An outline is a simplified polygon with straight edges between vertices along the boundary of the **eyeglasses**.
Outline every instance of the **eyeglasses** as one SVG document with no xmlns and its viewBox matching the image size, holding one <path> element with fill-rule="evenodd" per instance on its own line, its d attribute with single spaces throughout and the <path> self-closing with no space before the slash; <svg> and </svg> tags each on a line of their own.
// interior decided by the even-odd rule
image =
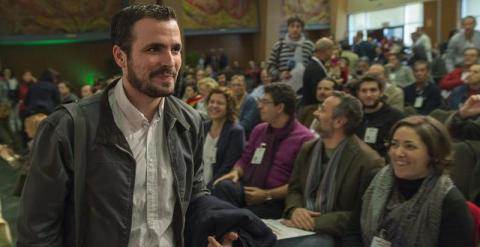
<svg viewBox="0 0 480 247">
<path fill-rule="evenodd" d="M 274 102 L 263 98 L 264 99 L 257 99 L 257 105 L 263 105 L 270 104 L 274 104 Z"/>
</svg>

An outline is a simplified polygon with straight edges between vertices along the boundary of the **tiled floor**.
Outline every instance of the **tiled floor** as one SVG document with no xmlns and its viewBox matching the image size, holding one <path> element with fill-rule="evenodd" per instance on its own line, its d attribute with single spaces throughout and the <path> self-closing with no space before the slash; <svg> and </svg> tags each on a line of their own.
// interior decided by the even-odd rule
<svg viewBox="0 0 480 247">
<path fill-rule="evenodd" d="M 5 220 L 9 223 L 11 232 L 12 232 L 12 236 L 15 242 L 16 236 L 16 223 L 18 203 L 19 198 L 11 195 L 15 187 L 17 176 L 17 172 L 12 168 L 4 161 L 0 159 L 0 198 L 2 205 L 2 214 Z"/>
</svg>

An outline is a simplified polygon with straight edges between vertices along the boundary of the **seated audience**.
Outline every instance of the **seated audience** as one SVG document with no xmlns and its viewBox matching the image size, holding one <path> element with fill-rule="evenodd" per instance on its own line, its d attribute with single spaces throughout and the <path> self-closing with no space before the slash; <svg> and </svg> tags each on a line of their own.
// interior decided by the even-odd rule
<svg viewBox="0 0 480 247">
<path fill-rule="evenodd" d="M 468 75 L 466 78 L 465 84 L 459 86 L 453 89 L 447 101 L 449 109 L 456 110 L 460 108 L 461 106 L 471 95 L 480 94 L 480 64 L 473 64 L 468 71 Z"/>
<path fill-rule="evenodd" d="M 60 81 L 57 85 L 59 91 L 61 96 L 61 100 L 62 104 L 75 102 L 79 100 L 78 96 L 71 92 L 71 86 L 69 82 L 65 81 Z"/>
<path fill-rule="evenodd" d="M 462 63 L 462 55 L 464 54 L 464 50 L 467 48 L 473 47 L 480 50 L 480 32 L 475 30 L 476 25 L 476 21 L 475 17 L 471 16 L 467 16 L 462 19 L 462 24 L 463 30 L 455 34 L 450 38 L 446 52 L 446 62 L 447 70 L 450 71 L 454 70 L 454 68 Z"/>
<path fill-rule="evenodd" d="M 388 75 L 383 65 L 379 64 L 372 64 L 368 70 L 368 74 L 372 75 L 376 77 L 382 81 L 385 85 L 384 90 L 383 88 L 383 93 L 386 97 L 385 102 L 389 105 L 403 112 L 404 110 L 404 95 L 403 90 L 399 87 L 395 85 L 388 80 Z"/>
<path fill-rule="evenodd" d="M 450 133 L 456 138 L 460 140 L 473 140 L 480 141 L 480 95 L 471 95 L 466 101 L 459 110 L 454 112 L 448 119 L 446 124 L 449 128 Z"/>
<path fill-rule="evenodd" d="M 219 86 L 218 85 L 218 84 L 213 78 L 207 77 L 198 80 L 197 83 L 198 92 L 203 97 L 197 102 L 196 107 L 197 111 L 202 115 L 202 117 L 206 116 L 206 105 L 205 100 L 211 91 L 213 89 Z M 198 77 L 198 72 L 197 75 Z"/>
<path fill-rule="evenodd" d="M 391 164 L 379 171 L 363 195 L 362 205 L 353 214 L 349 232 L 344 238 L 344 246 L 390 246 L 394 247 L 407 246 L 450 246 L 474 246 L 474 231 L 472 219 L 464 198 L 445 172 L 452 162 L 452 151 L 450 137 L 445 127 L 439 121 L 427 116 L 412 116 L 399 121 L 392 129 L 388 142 Z"/>
<path fill-rule="evenodd" d="M 261 117 L 264 122 L 256 126 L 253 130 L 241 157 L 230 172 L 215 181 L 212 194 L 239 207 L 249 209 L 261 218 L 280 218 L 284 209 L 284 200 L 287 194 L 288 186 L 288 181 L 292 172 L 295 159 L 303 143 L 314 138 L 313 134 L 294 118 L 296 95 L 291 87 L 285 84 L 271 84 L 265 87 L 265 94 L 259 102 Z"/>
<path fill-rule="evenodd" d="M 264 94 L 264 87 L 269 84 L 272 83 L 272 77 L 268 74 L 268 70 L 266 69 L 262 69 L 260 73 L 260 78 L 261 84 L 256 87 L 252 92 L 250 95 L 256 99 L 260 99 Z"/>
<path fill-rule="evenodd" d="M 260 116 L 259 111 L 257 108 L 256 99 L 252 96 L 247 93 L 247 87 L 244 75 L 236 75 L 232 77 L 231 87 L 236 101 L 239 124 L 244 128 L 247 138 L 252 130 L 260 121 Z"/>
<path fill-rule="evenodd" d="M 363 118 L 355 131 L 356 135 L 371 147 L 379 153 L 382 157 L 386 157 L 387 150 L 385 145 L 388 134 L 392 126 L 403 117 L 403 113 L 391 106 L 383 100 L 384 83 L 378 78 L 367 74 L 357 82 L 356 94 L 363 106 Z"/>
<path fill-rule="evenodd" d="M 463 62 L 461 67 L 456 68 L 451 71 L 441 80 L 439 85 L 441 89 L 449 91 L 453 90 L 456 87 L 464 84 L 468 75 L 468 71 L 470 67 L 478 62 L 479 56 L 479 49 L 475 48 L 466 48 L 463 53 Z"/>
<path fill-rule="evenodd" d="M 40 109 L 43 109 L 48 114 L 52 112 L 61 102 L 61 97 L 58 89 L 56 85 L 58 79 L 59 73 L 52 69 L 48 69 L 43 72 L 38 81 L 30 86 L 24 101 L 26 107 L 25 114 L 30 115 L 36 112 Z"/>
<path fill-rule="evenodd" d="M 81 98 L 84 98 L 93 94 L 93 91 L 92 86 L 88 85 L 85 85 L 81 87 Z"/>
<path fill-rule="evenodd" d="M 207 113 L 210 121 L 204 123 L 205 131 L 205 139 L 203 149 L 203 158 L 205 182 L 210 189 L 212 182 L 229 172 L 235 163 L 240 157 L 245 144 L 245 136 L 243 128 L 236 123 L 236 103 L 230 90 L 220 87 L 212 90 L 206 100 L 207 104 Z"/>
<path fill-rule="evenodd" d="M 414 108 L 416 113 L 423 115 L 427 115 L 434 110 L 442 106 L 442 99 L 440 90 L 437 86 L 436 83 L 429 78 L 429 67 L 427 61 L 417 61 L 414 65 L 414 69 L 415 83 L 409 86 L 403 88 L 405 97 L 405 105 Z"/>
<path fill-rule="evenodd" d="M 197 88 L 195 84 L 186 84 L 185 87 L 183 94 L 186 103 L 194 108 L 198 108 L 197 107 L 198 102 L 202 101 L 203 99 L 202 95 L 198 94 L 198 92 Z"/>
<path fill-rule="evenodd" d="M 288 186 L 288 194 L 286 202 L 285 216 L 288 220 L 284 224 L 293 227 L 316 232 L 313 236 L 283 240 L 278 241 L 277 246 L 297 246 L 301 247 L 318 246 L 334 246 L 334 242 L 343 235 L 350 218 L 351 211 L 361 202 L 361 195 L 376 171 L 384 165 L 384 160 L 373 150 L 359 139 L 354 133 L 362 118 L 362 111 L 360 102 L 352 96 L 336 91 L 322 103 L 322 107 L 315 112 L 315 116 L 318 121 L 317 130 L 321 138 L 308 142 L 303 145 L 295 162 L 294 170 Z"/>
<path fill-rule="evenodd" d="M 389 53 L 388 58 L 388 62 L 385 66 L 389 75 L 390 82 L 400 87 L 401 88 L 403 88 L 413 83 L 414 79 L 414 76 L 412 71 L 410 67 L 407 66 L 402 64 L 401 61 L 400 54 L 398 53 Z"/>
</svg>

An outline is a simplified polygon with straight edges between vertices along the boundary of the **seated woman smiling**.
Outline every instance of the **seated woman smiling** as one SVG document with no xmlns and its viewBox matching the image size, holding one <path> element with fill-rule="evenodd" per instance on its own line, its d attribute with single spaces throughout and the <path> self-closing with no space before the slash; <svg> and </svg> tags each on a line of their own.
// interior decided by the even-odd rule
<svg viewBox="0 0 480 247">
<path fill-rule="evenodd" d="M 352 214 L 352 223 L 344 239 L 344 246 L 390 246 L 394 247 L 415 246 L 420 247 L 443 246 L 474 246 L 474 231 L 472 218 L 467 208 L 465 200 L 446 173 L 446 168 L 451 165 L 452 151 L 452 144 L 446 128 L 439 122 L 431 117 L 421 116 L 412 116 L 399 121 L 393 126 L 388 140 L 390 164 L 378 172 L 370 184 L 363 197 L 362 205 Z"/>
<path fill-rule="evenodd" d="M 235 163 L 240 157 L 246 142 L 243 128 L 236 122 L 236 104 L 231 91 L 223 87 L 213 88 L 206 99 L 207 113 L 210 120 L 204 123 L 205 135 L 203 150 L 204 174 L 205 182 L 208 188 L 211 188 L 212 182 L 221 176 L 229 172 Z"/>
</svg>

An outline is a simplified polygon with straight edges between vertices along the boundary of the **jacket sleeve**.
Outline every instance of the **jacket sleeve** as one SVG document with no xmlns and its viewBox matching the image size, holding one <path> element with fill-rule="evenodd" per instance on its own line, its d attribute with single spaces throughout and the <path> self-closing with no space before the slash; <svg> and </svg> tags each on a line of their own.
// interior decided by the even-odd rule
<svg viewBox="0 0 480 247">
<path fill-rule="evenodd" d="M 204 137 L 205 129 L 201 123 L 201 119 L 199 121 L 197 133 L 193 135 L 193 143 L 195 143 L 194 156 L 194 163 L 193 178 L 192 193 L 191 202 L 197 198 L 207 193 L 206 186 L 204 181 L 203 166 L 203 151 Z"/>
<path fill-rule="evenodd" d="M 216 173 L 214 179 L 211 181 L 215 181 L 215 179 L 227 173 L 231 170 L 233 166 L 239 159 L 242 153 L 245 146 L 245 135 L 242 127 L 238 125 L 231 128 L 231 133 L 228 137 L 228 142 L 224 155 L 223 153 L 224 159 L 221 164 L 217 164 L 221 166 Z"/>
<path fill-rule="evenodd" d="M 388 100 L 390 105 L 391 106 L 401 111 L 402 113 L 404 110 L 404 95 L 403 90 L 396 90 L 394 94 L 390 95 L 392 97 Z"/>
<path fill-rule="evenodd" d="M 473 118 L 462 119 L 459 115 L 457 111 L 451 115 L 447 121 L 447 125 L 452 136 L 457 139 L 480 140 L 480 115 Z"/>
<path fill-rule="evenodd" d="M 307 162 L 306 157 L 307 157 L 309 148 L 307 148 L 304 143 L 295 161 L 293 170 L 288 186 L 288 192 L 287 196 L 285 200 L 285 204 L 284 217 L 286 218 L 290 218 L 292 213 L 295 208 L 302 208 L 306 206 L 304 204 L 305 200 L 303 194 L 304 192 L 301 180 L 300 182 L 302 174 L 308 174 L 303 170 L 309 168 L 304 164 Z"/>
<path fill-rule="evenodd" d="M 32 157 L 31 169 L 25 184 L 22 196 L 19 203 L 18 226 L 18 233 L 17 246 L 21 247 L 26 246 L 63 246 L 63 235 L 64 211 L 69 198 L 73 200 L 68 194 L 73 182 L 70 178 L 72 163 L 72 146 L 65 133 L 58 130 L 61 128 L 65 128 L 67 124 L 65 121 L 55 122 L 50 121 L 51 117 L 43 122 L 37 133 L 31 153 Z"/>
</svg>

